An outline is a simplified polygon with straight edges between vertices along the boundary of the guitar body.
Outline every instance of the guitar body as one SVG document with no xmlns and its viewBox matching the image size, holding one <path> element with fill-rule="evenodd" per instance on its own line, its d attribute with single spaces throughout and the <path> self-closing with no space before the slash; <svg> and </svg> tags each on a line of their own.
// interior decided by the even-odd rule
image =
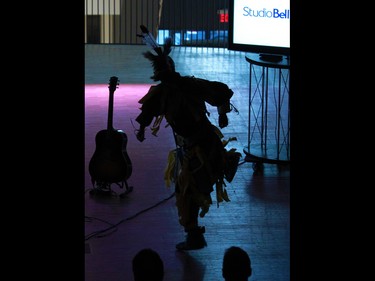
<svg viewBox="0 0 375 281">
<path fill-rule="evenodd" d="M 132 175 L 132 165 L 126 150 L 127 142 L 128 141 L 127 136 L 122 130 L 100 130 L 95 137 L 96 146 L 95 151 L 89 163 L 89 170 L 92 180 L 97 182 L 114 183 L 126 181 Z"/>
<path fill-rule="evenodd" d="M 128 190 L 127 179 L 132 175 L 132 165 L 126 150 L 128 139 L 126 134 L 121 130 L 114 129 L 112 125 L 114 93 L 118 83 L 118 78 L 114 76 L 111 78 L 109 87 L 110 91 L 109 95 L 108 118 L 107 129 L 99 131 L 96 135 L 95 140 L 96 147 L 92 157 L 89 163 L 89 171 L 93 184 L 97 183 L 100 187 L 107 186 L 113 183 L 125 183 Z"/>
</svg>

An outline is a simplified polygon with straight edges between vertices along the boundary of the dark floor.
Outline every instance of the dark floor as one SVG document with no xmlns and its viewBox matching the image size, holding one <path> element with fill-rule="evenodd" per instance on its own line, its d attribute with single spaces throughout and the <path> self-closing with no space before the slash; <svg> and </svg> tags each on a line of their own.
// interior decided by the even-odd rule
<svg viewBox="0 0 375 281">
<path fill-rule="evenodd" d="M 85 145 L 86 166 L 85 183 L 85 247 L 85 281 L 132 281 L 131 259 L 142 248 L 151 247 L 160 253 L 165 265 L 165 281 L 198 281 L 223 280 L 221 273 L 222 258 L 225 249 L 233 245 L 242 247 L 251 255 L 253 270 L 252 281 L 290 281 L 290 179 L 288 166 L 272 164 L 263 164 L 263 173 L 255 173 L 251 162 L 245 160 L 243 150 L 248 144 L 249 88 L 249 64 L 245 59 L 245 53 L 230 51 L 223 49 L 210 49 L 175 47 L 171 54 L 176 64 L 176 70 L 183 75 L 193 75 L 197 77 L 224 82 L 235 92 L 231 102 L 239 110 L 238 114 L 232 112 L 228 114 L 230 125 L 222 130 L 225 138 L 237 137 L 237 141 L 231 142 L 228 146 L 235 148 L 243 154 L 234 180 L 226 186 L 231 201 L 221 203 L 218 207 L 213 193 L 214 203 L 205 217 L 200 220 L 200 224 L 206 226 L 206 238 L 208 246 L 204 249 L 186 252 L 177 252 L 174 245 L 184 239 L 183 229 L 178 223 L 173 193 L 174 187 L 166 187 L 163 178 L 163 174 L 168 152 L 174 148 L 174 139 L 169 127 L 161 128 L 157 138 L 148 133 L 145 141 L 141 143 L 135 139 L 133 121 L 139 113 L 137 100 L 144 95 L 153 81 L 149 78 L 153 73 L 148 61 L 142 57 L 142 52 L 149 49 L 145 46 L 103 45 L 85 45 Z M 128 137 L 127 151 L 132 163 L 133 172 L 127 183 L 134 189 L 124 199 L 117 196 L 125 190 L 117 186 L 113 187 L 114 195 L 102 198 L 94 197 L 88 193 L 92 187 L 88 170 L 88 164 L 95 148 L 95 136 L 98 131 L 106 128 L 108 113 L 108 84 L 110 76 L 118 76 L 120 83 L 114 94 L 114 127 L 124 131 Z M 210 119 L 216 124 L 216 109 L 211 111 Z"/>
</svg>

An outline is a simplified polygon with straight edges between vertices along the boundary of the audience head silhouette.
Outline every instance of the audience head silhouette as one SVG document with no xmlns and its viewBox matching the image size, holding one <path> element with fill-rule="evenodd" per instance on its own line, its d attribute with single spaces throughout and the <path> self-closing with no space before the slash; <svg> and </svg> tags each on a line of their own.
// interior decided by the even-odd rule
<svg viewBox="0 0 375 281">
<path fill-rule="evenodd" d="M 134 281 L 162 281 L 164 277 L 164 265 L 162 260 L 158 253 L 154 249 L 146 248 L 139 251 L 133 258 L 132 262 L 132 266 Z"/>
<path fill-rule="evenodd" d="M 250 258 L 246 251 L 239 247 L 235 246 L 231 246 L 225 250 L 224 257 L 223 256 L 222 275 L 225 281 L 247 281 L 249 277 L 250 277 L 252 273 L 251 262 Z"/>
</svg>

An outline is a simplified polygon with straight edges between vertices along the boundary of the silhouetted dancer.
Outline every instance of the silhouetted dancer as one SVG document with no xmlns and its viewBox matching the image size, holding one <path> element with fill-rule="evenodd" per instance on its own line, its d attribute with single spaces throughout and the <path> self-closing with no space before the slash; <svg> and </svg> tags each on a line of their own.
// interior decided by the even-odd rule
<svg viewBox="0 0 375 281">
<path fill-rule="evenodd" d="M 228 151 L 224 148 L 228 141 L 222 140 L 223 136 L 220 130 L 209 121 L 206 102 L 216 107 L 219 115 L 219 127 L 224 129 L 228 124 L 227 114 L 234 108 L 230 102 L 233 92 L 226 84 L 216 81 L 211 81 L 190 76 L 182 76 L 176 71 L 173 59 L 169 56 L 172 44 L 171 38 L 166 38 L 162 49 L 145 26 L 141 26 L 143 39 L 157 54 L 148 51 L 142 54 L 152 63 L 153 69 L 152 79 L 161 83 L 151 86 L 147 94 L 139 100 L 141 112 L 136 119 L 140 126 L 137 132 L 137 139 L 142 143 L 145 138 L 145 128 L 151 125 L 152 134 L 156 135 L 164 117 L 173 130 L 177 148 L 169 153 L 167 168 L 164 175 L 167 186 L 173 181 L 175 185 L 176 205 L 178 209 L 179 221 L 187 235 L 185 241 L 177 244 L 176 248 L 180 250 L 200 249 L 207 245 L 204 237 L 205 227 L 198 226 L 198 216 L 204 217 L 212 203 L 211 192 L 216 188 L 217 202 L 229 201 L 224 180 L 231 182 L 235 175 L 241 154 L 232 149 Z"/>
</svg>

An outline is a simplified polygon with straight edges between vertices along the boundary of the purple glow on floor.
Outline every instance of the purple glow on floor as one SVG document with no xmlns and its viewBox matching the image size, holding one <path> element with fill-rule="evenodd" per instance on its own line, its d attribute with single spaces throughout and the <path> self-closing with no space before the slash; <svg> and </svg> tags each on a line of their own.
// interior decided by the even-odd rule
<svg viewBox="0 0 375 281">
<path fill-rule="evenodd" d="M 122 129 L 133 130 L 130 124 L 135 122 L 129 120 L 134 120 L 140 112 L 140 105 L 138 102 L 148 91 L 151 85 L 152 84 L 119 84 L 118 88 L 114 91 L 113 112 L 113 124 L 115 128 Z M 86 120 L 90 122 L 90 124 L 85 124 L 95 127 L 103 129 L 107 127 L 109 100 L 109 91 L 108 84 L 94 84 L 85 86 L 85 112 Z"/>
<path fill-rule="evenodd" d="M 114 105 L 118 102 L 137 103 L 142 96 L 146 94 L 151 84 L 120 84 L 117 88 L 114 93 L 114 99 L 115 97 Z M 108 105 L 109 89 L 107 84 L 92 84 L 88 85 L 85 85 L 85 104 L 90 105 L 93 101 L 93 103 L 100 102 L 104 101 L 106 106 Z"/>
</svg>

